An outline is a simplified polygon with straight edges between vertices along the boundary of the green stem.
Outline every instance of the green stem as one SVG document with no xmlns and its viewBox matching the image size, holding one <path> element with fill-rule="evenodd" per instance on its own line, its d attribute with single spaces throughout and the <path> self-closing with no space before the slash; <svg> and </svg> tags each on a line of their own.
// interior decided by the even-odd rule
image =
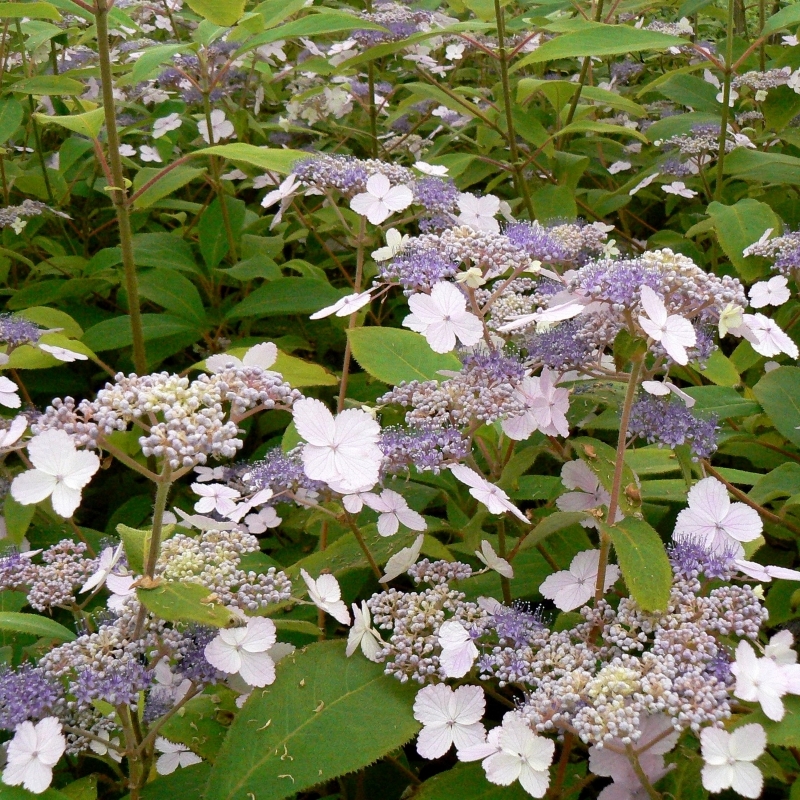
<svg viewBox="0 0 800 800">
<path fill-rule="evenodd" d="M 587 56 L 582 63 L 581 71 L 576 89 L 571 101 L 570 106 L 565 123 L 565 127 L 569 125 L 573 120 L 588 74 L 589 67 L 591 63 L 591 57 Z M 598 0 L 593 17 L 593 22 L 601 22 L 604 5 L 604 0 Z M 564 140 L 564 148 L 568 144 L 569 137 Z"/>
<path fill-rule="evenodd" d="M 349 513 L 345 512 L 346 521 L 363 552 L 372 570 L 379 582 L 382 576 L 382 572 L 370 550 L 368 545 L 355 521 Z M 380 583 L 384 588 L 388 589 L 387 584 Z"/>
<path fill-rule="evenodd" d="M 643 360 L 643 356 L 633 362 L 622 410 L 615 460 L 615 468 L 613 477 L 608 510 L 607 523 L 613 525 L 617 513 L 621 488 L 628 429 L 633 403 L 636 396 Z M 607 534 L 601 531 L 600 554 L 595 592 L 595 601 L 598 602 L 603 598 L 607 565 L 610 551 L 611 541 Z"/>
<path fill-rule="evenodd" d="M 165 511 L 170 488 L 172 484 L 171 471 L 169 464 L 165 463 L 157 485 L 154 507 L 153 525 L 149 548 L 144 568 L 144 575 L 151 578 L 153 577 L 160 552 L 163 523 L 163 515 Z"/>
<path fill-rule="evenodd" d="M 356 264 L 356 272 L 354 286 L 354 293 L 360 293 L 362 288 L 366 233 L 366 218 L 361 216 L 357 243 Z M 340 388 L 337 405 L 338 414 L 343 410 L 346 397 L 351 363 L 351 350 L 350 339 L 348 336 L 345 350 Z M 350 315 L 348 323 L 348 330 L 354 329 L 356 325 L 358 310 Z"/>
<path fill-rule="evenodd" d="M 368 65 L 368 80 L 369 102 L 369 114 L 372 158 L 378 158 L 377 110 L 375 100 L 374 62 L 370 61 Z"/>
<path fill-rule="evenodd" d="M 631 745 L 627 745 L 626 749 L 628 758 L 631 765 L 647 794 L 651 800 L 662 800 L 662 796 L 653 786 L 641 765 L 637 753 Z"/>
<path fill-rule="evenodd" d="M 758 12 L 759 14 L 759 39 L 761 37 L 766 20 L 766 0 L 759 0 Z M 760 71 L 765 71 L 766 56 L 765 51 L 765 41 L 761 39 L 759 47 L 759 53 Z"/>
<path fill-rule="evenodd" d="M 96 0 L 94 11 L 96 24 L 99 62 L 107 138 L 109 161 L 114 184 L 110 191 L 117 218 L 121 251 L 127 294 L 132 335 L 134 368 L 140 374 L 147 373 L 147 363 L 137 275 L 133 247 L 133 233 L 127 203 L 127 192 L 120 151 L 120 141 L 116 121 L 113 79 L 108 28 L 109 0 Z"/>
<path fill-rule="evenodd" d="M 504 12 L 499 0 L 495 0 L 494 4 L 498 39 L 498 52 L 501 74 L 501 80 L 506 120 L 506 136 L 509 148 L 517 193 L 523 198 L 530 219 L 534 219 L 534 212 L 530 193 L 522 171 L 517 144 L 515 126 L 513 118 L 513 102 L 511 94 L 508 66 L 509 59 L 505 41 L 505 27 Z"/>
<path fill-rule="evenodd" d="M 730 100 L 731 82 L 733 70 L 734 15 L 735 9 L 735 0 L 729 0 L 728 9 L 726 51 L 724 74 L 722 106 L 722 114 L 718 146 L 718 156 L 714 198 L 718 202 L 721 198 L 723 183 L 724 164 L 728 122 L 730 109 L 729 104 Z"/>
<path fill-rule="evenodd" d="M 504 559 L 506 558 L 507 550 L 505 523 L 505 519 L 499 518 L 497 525 L 498 535 L 499 543 L 498 541 L 499 556 Z M 501 575 L 500 578 L 503 600 L 506 605 L 511 606 L 512 602 L 512 598 L 509 579 Z"/>
</svg>

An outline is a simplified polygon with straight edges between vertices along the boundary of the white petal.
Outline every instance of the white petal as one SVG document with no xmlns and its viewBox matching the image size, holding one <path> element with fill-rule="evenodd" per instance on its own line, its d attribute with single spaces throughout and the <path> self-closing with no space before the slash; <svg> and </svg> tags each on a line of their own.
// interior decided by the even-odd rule
<svg viewBox="0 0 800 800">
<path fill-rule="evenodd" d="M 275 679 L 275 665 L 271 657 L 266 652 L 248 652 L 244 650 L 240 653 L 241 661 L 241 666 L 238 673 L 241 677 L 248 685 L 260 688 L 272 684 Z"/>
<path fill-rule="evenodd" d="M 330 447 L 333 442 L 336 428 L 333 416 L 325 404 L 314 398 L 304 398 L 295 403 L 292 410 L 295 425 L 300 436 L 310 444 L 321 447 Z"/>
</svg>

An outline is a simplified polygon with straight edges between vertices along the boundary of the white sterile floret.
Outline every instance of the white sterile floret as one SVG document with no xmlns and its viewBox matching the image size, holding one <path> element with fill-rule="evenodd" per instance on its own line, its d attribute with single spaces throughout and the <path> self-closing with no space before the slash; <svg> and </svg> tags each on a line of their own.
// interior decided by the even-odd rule
<svg viewBox="0 0 800 800">
<path fill-rule="evenodd" d="M 46 717 L 36 724 L 26 720 L 17 726 L 14 735 L 7 747 L 7 761 L 2 777 L 3 783 L 13 786 L 21 785 L 27 790 L 36 794 L 43 793 L 50 785 L 53 775 L 53 768 L 66 750 L 66 741 L 62 731 L 61 722 L 55 717 Z"/>
<path fill-rule="evenodd" d="M 424 535 L 420 534 L 411 546 L 402 549 L 389 558 L 384 568 L 384 573 L 380 580 L 384 583 L 391 581 L 398 577 L 416 564 L 419 557 L 424 540 Z"/>
<path fill-rule="evenodd" d="M 30 440 L 27 447 L 30 460 L 34 468 L 17 476 L 11 486 L 11 493 L 15 500 L 24 505 L 32 505 L 51 496 L 54 512 L 65 518 L 70 518 L 81 503 L 81 491 L 89 482 L 100 466 L 100 460 L 95 453 L 77 450 L 71 437 L 64 430 L 48 429 Z"/>
<path fill-rule="evenodd" d="M 457 479 L 468 486 L 470 495 L 484 505 L 492 514 L 503 514 L 509 511 L 526 524 L 531 524 L 527 518 L 510 500 L 507 494 L 501 489 L 493 484 L 465 465 L 451 465 L 450 470 Z"/>
<path fill-rule="evenodd" d="M 81 593 L 93 590 L 104 585 L 109 575 L 122 556 L 123 552 L 123 545 L 121 544 L 115 549 L 109 546 L 105 548 L 101 553 L 99 558 L 97 570 L 88 578 L 79 591 Z"/>
<path fill-rule="evenodd" d="M 453 619 L 442 624 L 439 629 L 438 640 L 442 650 L 440 657 L 441 668 L 448 678 L 460 678 L 468 673 L 479 654 L 478 650 L 469 633 L 462 624 Z"/>
<path fill-rule="evenodd" d="M 790 299 L 791 293 L 788 287 L 788 281 L 786 277 L 782 275 L 771 277 L 768 281 L 762 281 L 758 282 L 749 289 L 750 305 L 755 308 L 761 308 L 769 305 L 778 306 L 782 305 Z"/>
<path fill-rule="evenodd" d="M 731 672 L 736 678 L 734 696 L 746 701 L 759 703 L 764 714 L 771 720 L 779 721 L 784 718 L 785 708 L 781 699 L 789 690 L 787 676 L 776 661 L 769 657 L 759 658 L 749 643 L 741 640 L 737 646 L 735 660 L 731 667 Z"/>
<path fill-rule="evenodd" d="M 569 424 L 565 416 L 569 408 L 569 393 L 567 389 L 557 387 L 558 375 L 545 367 L 539 377 L 526 377 L 515 391 L 515 396 L 527 407 L 527 411 L 519 416 L 505 418 L 502 423 L 503 430 L 509 438 L 519 441 L 528 439 L 536 429 L 550 436 L 560 435 L 565 437 L 569 435 Z"/>
<path fill-rule="evenodd" d="M 156 762 L 156 770 L 159 775 L 169 775 L 179 768 L 183 768 L 201 763 L 202 759 L 190 750 L 186 745 L 179 743 L 174 743 L 162 737 L 157 737 L 155 741 L 155 748 L 157 752 L 161 753 Z"/>
<path fill-rule="evenodd" d="M 578 553 L 573 559 L 568 570 L 564 570 L 551 574 L 538 589 L 542 596 L 553 601 L 557 608 L 563 611 L 571 611 L 586 604 L 594 594 L 598 577 L 600 552 L 596 550 L 589 550 Z M 613 564 L 607 564 L 604 579 L 603 591 L 605 592 L 614 584 L 621 574 L 619 568 Z"/>
<path fill-rule="evenodd" d="M 484 741 L 486 733 L 481 720 L 485 710 L 485 697 L 483 689 L 477 686 L 465 685 L 454 690 L 446 684 L 427 685 L 417 693 L 413 708 L 415 719 L 424 726 L 418 735 L 417 752 L 425 759 L 436 759 L 444 755 L 455 744 L 458 751 Z"/>
<path fill-rule="evenodd" d="M 315 580 L 302 568 L 300 573 L 307 586 L 310 599 L 317 607 L 329 614 L 343 624 L 350 625 L 350 617 L 346 606 L 341 597 L 341 589 L 335 577 L 330 574 L 322 574 Z"/>
<path fill-rule="evenodd" d="M 659 382 L 661 381 L 648 380 L 642 382 L 642 388 L 648 393 L 657 396 L 666 396 L 673 393 L 683 401 L 687 408 L 691 408 L 696 404 L 696 399 L 692 397 L 669 381 Z"/>
<path fill-rule="evenodd" d="M 380 426 L 369 413 L 359 409 L 347 409 L 335 417 L 320 400 L 305 398 L 293 404 L 293 416 L 298 433 L 308 443 L 303 446 L 302 457 L 306 475 L 313 480 L 337 483 L 344 492 L 353 491 L 376 484 L 383 455 L 377 445 L 380 434 Z"/>
<path fill-rule="evenodd" d="M 275 664 L 267 651 L 276 643 L 276 629 L 273 621 L 262 617 L 253 617 L 248 619 L 246 625 L 232 628 L 220 629 L 216 637 L 206 645 L 204 653 L 208 662 L 217 669 L 228 674 L 238 674 L 249 686 L 264 687 L 275 681 Z"/>
<path fill-rule="evenodd" d="M 389 228 L 386 233 L 386 246 L 378 249 L 371 253 L 373 259 L 377 262 L 381 262 L 389 260 L 399 254 L 406 246 L 410 238 L 408 234 L 402 235 L 396 228 Z"/>
<path fill-rule="evenodd" d="M 641 303 L 646 316 L 639 316 L 639 323 L 647 335 L 656 342 L 660 343 L 669 356 L 677 363 L 685 366 L 688 362 L 687 348 L 696 344 L 696 332 L 689 321 L 678 315 L 669 315 L 662 299 L 649 286 L 643 286 L 641 292 Z"/>
<path fill-rule="evenodd" d="M 108 756 L 117 763 L 121 763 L 123 756 L 121 750 L 120 741 L 119 737 L 110 738 L 108 731 L 104 730 L 100 730 L 97 734 L 98 739 L 93 739 L 89 744 L 89 748 L 96 754 L 102 756 Z"/>
<path fill-rule="evenodd" d="M 156 119 L 153 125 L 152 137 L 155 139 L 161 138 L 169 132 L 180 128 L 182 124 L 182 119 L 177 112 Z"/>
<path fill-rule="evenodd" d="M 773 320 L 760 313 L 752 314 L 742 314 L 742 324 L 737 328 L 730 327 L 730 331 L 733 335 L 743 337 L 749 341 L 754 350 L 762 356 L 771 357 L 784 353 L 796 360 L 800 354 L 796 344 Z"/>
<path fill-rule="evenodd" d="M 194 493 L 202 498 L 195 503 L 194 508 L 199 514 L 207 514 L 213 512 L 226 516 L 235 510 L 236 506 L 235 499 L 240 497 L 240 492 L 222 484 L 209 484 L 193 483 L 191 487 Z"/>
<path fill-rule="evenodd" d="M 4 376 L 0 376 L 0 405 L 10 408 L 19 408 L 21 405 L 21 399 L 18 393 L 18 387 L 13 381 Z"/>
<path fill-rule="evenodd" d="M 353 293 L 341 298 L 334 303 L 310 315 L 309 319 L 318 320 L 333 315 L 340 317 L 347 317 L 369 304 L 371 300 L 371 289 L 360 293 Z"/>
<path fill-rule="evenodd" d="M 378 225 L 385 221 L 391 215 L 408 207 L 413 201 L 413 195 L 410 189 L 404 185 L 392 186 L 389 178 L 379 173 L 373 175 L 367 180 L 365 192 L 355 195 L 350 202 L 350 208 L 356 213 L 367 218 L 371 224 Z"/>
<path fill-rule="evenodd" d="M 418 160 L 413 165 L 415 169 L 427 175 L 441 177 L 447 174 L 449 170 L 448 166 L 440 165 L 433 165 L 423 161 Z"/>
<path fill-rule="evenodd" d="M 508 579 L 512 579 L 514 575 L 513 568 L 507 560 L 499 556 L 488 541 L 482 540 L 480 550 L 475 551 L 476 557 L 489 569 L 493 570 L 502 576 Z"/>
<path fill-rule="evenodd" d="M 468 192 L 459 194 L 457 202 L 460 213 L 456 220 L 461 224 L 468 226 L 478 231 L 489 233 L 500 233 L 499 223 L 495 218 L 500 210 L 500 199 L 493 195 L 487 195 L 480 197 Z"/>
<path fill-rule="evenodd" d="M 731 503 L 725 486 L 713 477 L 708 477 L 697 482 L 688 493 L 688 507 L 678 514 L 674 531 L 674 538 L 699 538 L 704 546 L 718 553 L 734 551 L 740 558 L 744 551 L 740 543 L 752 541 L 758 538 L 762 533 L 763 525 L 758 513 L 743 503 Z"/>
<path fill-rule="evenodd" d="M 662 189 L 665 193 L 680 196 L 687 198 L 691 198 L 697 195 L 697 192 L 687 187 L 683 181 L 672 181 L 674 182 L 662 186 Z"/>
<path fill-rule="evenodd" d="M 769 642 L 764 649 L 765 656 L 772 659 L 777 663 L 783 665 L 791 665 L 796 663 L 798 659 L 798 655 L 794 648 L 794 637 L 790 630 L 781 630 L 770 638 Z"/>
<path fill-rule="evenodd" d="M 574 490 L 561 495 L 556 500 L 556 505 L 559 510 L 572 512 L 593 510 L 610 503 L 610 494 L 601 484 L 594 472 L 580 459 L 563 464 L 561 472 L 561 482 L 567 489 Z M 588 519 L 581 522 L 583 527 L 596 527 L 596 520 Z M 623 517 L 617 511 L 617 522 Z"/>
<path fill-rule="evenodd" d="M 423 516 L 410 508 L 404 497 L 395 491 L 385 488 L 380 495 L 370 494 L 363 495 L 363 500 L 366 505 L 379 513 L 377 528 L 380 535 L 386 537 L 397 533 L 401 524 L 412 530 L 421 531 L 427 529 L 427 524 Z"/>
<path fill-rule="evenodd" d="M 207 358 L 205 364 L 207 370 L 213 373 L 220 373 L 227 369 L 247 367 L 259 367 L 266 371 L 273 366 L 278 356 L 277 346 L 271 342 L 263 342 L 249 348 L 242 358 L 226 354 L 216 354 Z M 220 479 L 224 473 L 223 468 L 217 468 L 217 475 Z M 200 482 L 211 480 L 211 478 L 199 478 Z M 200 468 L 195 467 L 195 471 L 200 472 Z M 203 468 L 209 471 L 204 474 L 211 472 L 210 468 Z"/>
<path fill-rule="evenodd" d="M 421 293 L 412 295 L 408 301 L 412 313 L 403 319 L 403 326 L 424 335 L 432 350 L 438 353 L 451 352 L 456 346 L 457 341 L 466 346 L 476 345 L 483 335 L 483 326 L 479 318 L 466 310 L 466 298 L 463 292 L 451 283 L 439 282 L 432 289 L 430 295 Z"/>
<path fill-rule="evenodd" d="M 201 136 L 207 144 L 211 144 L 225 138 L 235 138 L 235 130 L 233 125 L 227 118 L 224 111 L 220 109 L 216 109 L 210 112 L 211 132 L 210 138 L 207 120 L 203 119 L 198 122 L 198 130 Z"/>
<path fill-rule="evenodd" d="M 36 346 L 44 352 L 48 353 L 58 360 L 67 363 L 71 363 L 75 361 L 83 361 L 88 360 L 88 356 L 82 353 L 77 352 L 61 347 L 44 343 L 40 343 Z"/>
<path fill-rule="evenodd" d="M 349 658 L 359 647 L 366 658 L 372 661 L 377 661 L 379 652 L 384 645 L 379 633 L 371 625 L 371 616 L 366 601 L 362 601 L 360 610 L 357 604 L 352 603 L 353 617 L 353 624 L 349 632 L 346 650 L 346 654 Z"/>
<path fill-rule="evenodd" d="M 501 725 L 490 731 L 486 742 L 462 749 L 458 754 L 460 761 L 481 760 L 488 781 L 497 785 L 508 786 L 518 780 L 525 791 L 535 798 L 544 797 L 550 782 L 549 768 L 555 751 L 555 744 L 552 740 L 536 735 L 522 718 L 514 712 L 506 712 Z"/>
<path fill-rule="evenodd" d="M 717 793 L 729 788 L 746 798 L 759 798 L 763 787 L 763 777 L 757 766 L 752 763 L 760 757 L 766 748 L 766 733 L 760 724 L 748 724 L 736 729 L 731 733 L 722 729 L 712 727 L 703 729 L 701 733 L 701 751 L 705 764 L 702 769 L 702 783 L 704 788 L 713 793 Z"/>
<path fill-rule="evenodd" d="M 28 421 L 25 416 L 21 415 L 15 417 L 8 428 L 4 430 L 0 430 L 0 450 L 8 449 L 15 446 L 27 429 Z"/>
</svg>

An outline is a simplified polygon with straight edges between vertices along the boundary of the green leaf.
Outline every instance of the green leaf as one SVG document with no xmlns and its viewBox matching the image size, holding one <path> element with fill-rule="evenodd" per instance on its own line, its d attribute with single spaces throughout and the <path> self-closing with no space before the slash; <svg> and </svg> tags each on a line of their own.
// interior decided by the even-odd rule
<svg viewBox="0 0 800 800">
<path fill-rule="evenodd" d="M 735 205 L 727 206 L 715 201 L 708 206 L 708 213 L 714 225 L 719 243 L 742 279 L 749 282 L 766 273 L 766 260 L 757 258 L 743 256 L 744 249 L 759 239 L 768 228 L 779 231 L 782 229 L 782 222 L 769 205 L 751 198 L 745 198 L 738 201 Z"/>
<path fill-rule="evenodd" d="M 743 397 L 733 388 L 721 386 L 702 386 L 700 387 L 685 387 L 684 391 L 697 401 L 693 411 L 708 415 L 715 414 L 721 418 L 742 417 L 760 413 L 761 409 L 758 403 Z"/>
<path fill-rule="evenodd" d="M 338 385 L 339 381 L 335 376 L 320 365 L 280 352 L 272 369 L 280 373 L 291 386 L 298 388 L 310 386 L 331 386 Z"/>
<path fill-rule="evenodd" d="M 666 609 L 669 599 L 672 580 L 672 570 L 662 541 L 656 531 L 646 521 L 633 517 L 627 517 L 613 526 L 603 522 L 599 523 L 601 531 L 611 539 L 621 571 L 631 595 L 644 611 L 657 611 Z"/>
<path fill-rule="evenodd" d="M 46 789 L 44 792 L 35 794 L 19 786 L 9 786 L 3 783 L 0 787 L 0 800 L 70 800 L 69 796 L 61 792 L 51 788 Z"/>
<path fill-rule="evenodd" d="M 206 317 L 205 311 L 199 292 L 193 283 L 177 271 L 165 269 L 156 269 L 143 273 L 139 279 L 139 289 L 141 296 L 156 303 L 180 317 L 196 324 L 204 325 Z"/>
<path fill-rule="evenodd" d="M 414 800 L 531 800 L 518 781 L 509 786 L 500 786 L 489 783 L 481 763 L 472 763 L 458 763 L 451 769 L 445 771 L 425 781 L 413 795 Z"/>
<path fill-rule="evenodd" d="M 676 455 L 669 449 L 652 446 L 636 449 L 628 449 L 625 454 L 625 461 L 637 476 L 669 473 L 680 470 Z"/>
<path fill-rule="evenodd" d="M 274 280 L 257 289 L 229 311 L 226 317 L 230 320 L 256 316 L 272 316 L 290 314 L 310 314 L 337 301 L 341 296 L 340 292 L 326 281 L 312 278 L 287 277 Z"/>
<path fill-rule="evenodd" d="M 34 614 L 14 612 L 0 612 L 0 630 L 31 634 L 41 638 L 52 639 L 62 642 L 68 642 L 77 639 L 76 634 L 50 618 Z"/>
<path fill-rule="evenodd" d="M 712 382 L 720 386 L 727 387 L 733 387 L 739 385 L 741 378 L 732 361 L 719 350 L 714 350 L 711 355 L 703 365 L 703 369 L 690 363 L 690 368 Z"/>
<path fill-rule="evenodd" d="M 22 18 L 55 20 L 57 21 L 61 19 L 61 15 L 55 7 L 49 3 L 45 2 L 29 2 L 23 3 L 5 2 L 0 4 L 0 19 L 17 19 Z"/>
<path fill-rule="evenodd" d="M 132 334 L 130 324 L 130 320 L 126 315 L 106 320 L 95 325 L 88 329 L 84 335 L 83 342 L 93 350 L 99 352 L 127 347 L 132 344 Z M 143 314 L 142 318 L 145 341 L 153 340 L 181 334 L 197 334 L 197 328 L 186 320 L 182 318 L 166 314 Z"/>
<path fill-rule="evenodd" d="M 527 103 L 535 93 L 540 91 L 547 96 L 557 111 L 561 111 L 566 104 L 574 94 L 576 87 L 572 81 L 549 81 L 542 79 L 524 78 L 517 84 L 517 103 Z M 621 110 L 633 116 L 639 117 L 646 116 L 646 108 L 612 91 L 592 86 L 584 86 L 581 93 L 581 98 L 594 101 L 600 104 Z"/>
<path fill-rule="evenodd" d="M 15 132 L 23 121 L 24 113 L 22 105 L 13 97 L 5 97 L 0 102 L 0 145 L 4 144 Z"/>
<path fill-rule="evenodd" d="M 255 166 L 266 171 L 275 172 L 281 174 L 289 174 L 292 170 L 294 163 L 300 158 L 310 158 L 310 154 L 300 151 L 285 149 L 274 149 L 242 143 L 233 143 L 224 145 L 217 145 L 196 150 L 191 155 L 195 157 L 216 155 L 230 160 Z"/>
<path fill-rule="evenodd" d="M 159 776 L 154 780 L 143 787 L 139 795 L 142 800 L 178 800 L 202 798 L 211 768 L 210 764 L 204 762 L 184 768 L 180 768 L 166 776 Z M 130 795 L 126 795 L 122 800 L 131 800 Z"/>
<path fill-rule="evenodd" d="M 97 796 L 97 777 L 94 775 L 90 775 L 72 782 L 61 789 L 62 793 L 72 800 L 96 800 Z"/>
<path fill-rule="evenodd" d="M 277 40 L 303 36 L 313 36 L 359 29 L 386 31 L 384 27 L 372 22 L 359 18 L 353 14 L 326 8 L 316 7 L 315 12 L 304 17 L 278 26 L 255 37 L 247 43 L 247 49 L 251 49 Z"/>
<path fill-rule="evenodd" d="M 150 168 L 143 168 L 138 171 L 133 180 L 133 188 L 136 193 L 152 180 L 153 182 L 134 201 L 133 205 L 136 210 L 146 208 L 191 182 L 205 172 L 204 168 L 193 168 L 180 166 L 175 168 L 168 172 L 160 169 Z"/>
<path fill-rule="evenodd" d="M 146 80 L 151 77 L 165 61 L 171 60 L 173 55 L 184 52 L 191 49 L 191 45 L 173 44 L 153 47 L 151 47 L 145 50 L 137 59 L 132 70 L 130 78 L 132 84 L 137 84 Z"/>
<path fill-rule="evenodd" d="M 193 11 L 217 25 L 225 27 L 231 27 L 243 16 L 246 3 L 246 0 L 187 0 L 187 4 Z"/>
<path fill-rule="evenodd" d="M 206 264 L 210 268 L 216 268 L 229 251 L 230 247 L 219 197 L 217 197 L 204 212 L 199 222 L 199 248 Z M 240 235 L 244 223 L 246 211 L 245 203 L 241 200 L 226 196 L 225 201 L 232 233 L 235 239 Z"/>
<path fill-rule="evenodd" d="M 525 538 L 519 548 L 519 551 L 528 550 L 538 545 L 548 537 L 553 534 L 559 531 L 581 522 L 590 516 L 584 512 L 568 512 L 556 511 L 542 519 Z"/>
<path fill-rule="evenodd" d="M 761 34 L 762 38 L 768 36 L 782 29 L 800 22 L 800 6 L 791 3 L 776 13 L 770 15 L 763 28 Z"/>
<path fill-rule="evenodd" d="M 736 727 L 749 723 L 756 723 L 761 725 L 766 731 L 768 743 L 775 746 L 796 748 L 800 746 L 800 696 L 786 696 L 781 699 L 787 712 L 782 720 L 778 722 L 768 719 L 760 708 L 756 708 L 753 713 L 741 717 Z"/>
<path fill-rule="evenodd" d="M 615 448 L 599 440 L 587 437 L 578 437 L 572 440 L 577 454 L 597 476 L 600 482 L 607 491 L 611 492 L 613 487 L 615 470 L 617 461 Z M 631 500 L 624 490 L 630 486 L 636 487 L 636 477 L 626 462 L 622 470 L 621 492 L 619 492 L 618 505 L 621 512 L 627 517 L 639 511 L 639 504 Z"/>
<path fill-rule="evenodd" d="M 440 370 L 460 371 L 461 363 L 453 353 L 439 354 L 432 351 L 426 340 L 421 334 L 396 328 L 364 327 L 347 330 L 353 356 L 363 369 L 377 379 L 393 385 L 414 380 L 441 380 Z"/>
<path fill-rule="evenodd" d="M 217 718 L 219 702 L 215 702 L 211 695 L 203 694 L 191 699 L 184 707 L 182 712 L 171 717 L 161 730 L 161 734 L 170 741 L 184 744 L 203 759 L 214 762 L 228 730 Z M 316 637 L 320 631 L 316 629 Z"/>
<path fill-rule="evenodd" d="M 755 502 L 762 505 L 781 497 L 790 497 L 800 492 L 800 464 L 793 462 L 786 462 L 760 478 L 753 486 L 749 493 L 749 497 Z"/>
<path fill-rule="evenodd" d="M 517 70 L 531 64 L 561 59 L 592 56 L 614 55 L 649 50 L 665 50 L 670 47 L 687 45 L 687 41 L 677 37 L 624 25 L 602 25 L 561 35 L 544 43 L 533 52 L 514 64 L 513 70 Z"/>
<path fill-rule="evenodd" d="M 251 800 L 254 793 L 259 800 L 281 800 L 316 785 L 366 766 L 409 741 L 420 728 L 412 714 L 412 706 L 417 687 L 406 685 L 384 674 L 382 665 L 372 663 L 358 654 L 345 658 L 345 643 L 341 640 L 316 643 L 284 659 L 278 667 L 279 674 L 274 686 L 253 693 L 234 722 L 212 770 L 205 796 L 206 800 Z M 347 740 L 344 744 L 341 736 L 345 731 Z"/>
<path fill-rule="evenodd" d="M 181 271 L 196 272 L 200 271 L 189 244 L 181 238 L 168 233 L 141 233 L 134 236 L 134 255 L 137 267 L 152 267 L 174 269 Z"/>
<path fill-rule="evenodd" d="M 724 164 L 724 173 L 736 177 L 762 183 L 791 184 L 800 183 L 800 159 L 792 156 L 775 153 L 763 152 L 746 148 L 737 148 L 726 157 Z"/>
<path fill-rule="evenodd" d="M 4 514 L 8 540 L 18 547 L 21 544 L 36 511 L 36 505 L 23 505 L 16 501 L 10 493 L 6 495 L 4 502 Z"/>
<path fill-rule="evenodd" d="M 684 74 L 678 74 L 673 76 L 658 86 L 658 91 L 667 98 L 675 102 L 692 108 L 697 111 L 717 112 L 721 104 L 715 99 L 718 91 L 715 87 L 701 78 L 694 75 Z"/>
<path fill-rule="evenodd" d="M 104 123 L 105 117 L 105 110 L 101 107 L 94 110 L 75 115 L 59 116 L 51 116 L 41 113 L 33 115 L 41 125 L 55 124 L 74 132 L 92 139 L 97 139 Z"/>
<path fill-rule="evenodd" d="M 54 329 L 62 329 L 63 334 L 70 338 L 80 339 L 83 335 L 83 331 L 79 324 L 68 314 L 60 310 L 42 306 L 37 307 L 30 307 L 21 312 L 19 316 L 36 323 L 45 328 Z"/>
<path fill-rule="evenodd" d="M 216 604 L 213 594 L 208 588 L 198 583 L 186 582 L 165 582 L 152 589 L 137 588 L 137 597 L 147 609 L 162 619 L 169 621 L 194 622 L 215 627 L 228 627 L 239 619 L 225 606 Z"/>
<path fill-rule="evenodd" d="M 753 388 L 754 394 L 778 431 L 796 445 L 800 445 L 800 389 L 800 368 L 783 366 L 764 375 Z"/>
<path fill-rule="evenodd" d="M 8 87 L 7 91 L 40 96 L 45 95 L 80 95 L 84 92 L 85 88 L 81 82 L 63 75 L 43 75 L 23 79 L 14 83 Z"/>
<path fill-rule="evenodd" d="M 149 545 L 151 530 L 142 530 L 133 528 L 121 523 L 117 525 L 116 530 L 123 542 L 124 550 L 130 569 L 135 573 L 142 574 L 144 570 L 145 552 Z"/>
</svg>

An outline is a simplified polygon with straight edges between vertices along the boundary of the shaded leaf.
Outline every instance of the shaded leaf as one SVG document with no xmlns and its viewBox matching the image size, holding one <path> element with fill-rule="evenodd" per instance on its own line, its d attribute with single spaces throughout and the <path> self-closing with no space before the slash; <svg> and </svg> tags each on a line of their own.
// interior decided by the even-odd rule
<svg viewBox="0 0 800 800">
<path fill-rule="evenodd" d="M 285 277 L 267 283 L 250 294 L 228 312 L 227 319 L 236 319 L 257 316 L 271 316 L 287 314 L 309 314 L 335 302 L 341 297 L 341 293 L 326 281 L 311 278 Z"/>
<path fill-rule="evenodd" d="M 0 612 L 0 630 L 31 634 L 42 638 L 53 639 L 63 642 L 74 641 L 77 637 L 73 632 L 48 617 L 33 614 L 14 612 Z"/>
<path fill-rule="evenodd" d="M 777 430 L 785 437 L 796 445 L 800 445 L 800 380 L 800 368 L 796 367 L 782 366 L 764 375 L 753 388 L 753 392 Z"/>
<path fill-rule="evenodd" d="M 187 4 L 193 11 L 219 26 L 228 27 L 232 26 L 242 17 L 247 0 L 187 0 Z"/>
<path fill-rule="evenodd" d="M 202 584 L 187 582 L 165 582 L 152 589 L 137 588 L 137 597 L 147 609 L 162 619 L 169 621 L 196 622 L 214 627 L 227 627 L 239 619 L 229 609 L 216 603 L 212 592 Z"/>
</svg>

